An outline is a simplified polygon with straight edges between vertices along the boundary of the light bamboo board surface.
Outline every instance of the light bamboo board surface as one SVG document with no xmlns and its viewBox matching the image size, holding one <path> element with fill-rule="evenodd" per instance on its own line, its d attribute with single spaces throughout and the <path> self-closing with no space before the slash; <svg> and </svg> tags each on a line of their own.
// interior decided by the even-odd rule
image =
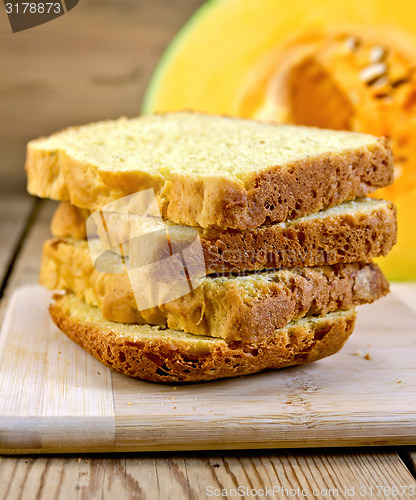
<svg viewBox="0 0 416 500">
<path fill-rule="evenodd" d="M 208 383 L 168 386 L 134 380 L 112 372 L 66 338 L 50 321 L 47 309 L 50 293 L 36 285 L 18 288 L 9 302 L 0 339 L 0 453 L 35 453 L 121 451 L 142 451 L 333 446 L 416 444 L 416 285 L 394 285 L 392 294 L 372 305 L 360 307 L 356 331 L 342 351 L 336 355 L 311 365 Z"/>
</svg>

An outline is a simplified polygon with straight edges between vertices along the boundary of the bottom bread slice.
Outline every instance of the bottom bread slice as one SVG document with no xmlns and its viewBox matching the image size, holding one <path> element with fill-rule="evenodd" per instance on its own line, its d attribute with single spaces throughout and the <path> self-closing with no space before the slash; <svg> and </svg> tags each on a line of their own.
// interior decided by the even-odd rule
<svg viewBox="0 0 416 500">
<path fill-rule="evenodd" d="M 118 372 L 133 377 L 156 382 L 193 382 L 245 375 L 269 369 L 276 369 L 315 361 L 335 353 L 341 348 L 354 329 L 356 314 L 354 309 L 329 313 L 321 317 L 308 317 L 290 323 L 263 342 L 249 343 L 195 335 L 159 326 L 121 324 L 105 319 L 98 308 L 88 305 L 72 293 L 61 295 L 55 295 L 50 311 L 53 321 L 67 336 L 103 363 Z"/>
</svg>

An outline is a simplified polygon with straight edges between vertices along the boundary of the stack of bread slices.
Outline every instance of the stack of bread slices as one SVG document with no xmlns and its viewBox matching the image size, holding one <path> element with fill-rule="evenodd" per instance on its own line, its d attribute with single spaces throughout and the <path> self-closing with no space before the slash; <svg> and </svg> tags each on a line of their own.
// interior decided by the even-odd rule
<svg viewBox="0 0 416 500">
<path fill-rule="evenodd" d="M 51 223 L 53 238 L 45 242 L 39 281 L 50 289 L 64 291 L 55 295 L 49 310 L 54 321 L 65 334 L 105 364 L 126 375 L 159 382 L 201 381 L 247 374 L 314 361 L 337 352 L 353 331 L 356 305 L 373 302 L 388 292 L 388 282 L 372 258 L 387 254 L 396 241 L 396 212 L 393 203 L 366 196 L 393 181 L 392 153 L 385 139 L 363 134 L 266 123 L 187 112 L 182 112 L 96 123 L 66 130 L 29 143 L 26 166 L 29 193 L 61 201 Z M 146 309 L 139 304 L 130 275 L 123 266 L 137 249 L 129 234 L 122 249 L 105 251 L 108 273 L 94 261 L 87 235 L 87 220 L 114 201 L 151 189 L 169 235 L 191 227 L 197 236 L 204 261 L 204 274 L 190 291 L 167 301 L 161 298 Z M 112 225 L 121 229 L 125 220 Z"/>
</svg>

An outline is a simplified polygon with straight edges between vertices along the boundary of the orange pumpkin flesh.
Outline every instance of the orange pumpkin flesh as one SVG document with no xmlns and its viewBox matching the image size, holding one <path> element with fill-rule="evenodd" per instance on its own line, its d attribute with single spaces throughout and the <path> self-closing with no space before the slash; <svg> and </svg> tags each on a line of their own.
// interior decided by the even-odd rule
<svg viewBox="0 0 416 500">
<path fill-rule="evenodd" d="M 416 203 L 416 41 L 416 7 L 413 1 L 403 0 L 351 0 L 340 9 L 338 2 L 319 0 L 312 7 L 309 0 L 293 0 L 289 3 L 278 0 L 217 0 L 208 3 L 188 24 L 165 57 L 152 82 L 144 106 L 144 112 L 167 111 L 188 108 L 204 111 L 317 126 L 327 128 L 355 130 L 390 137 L 395 155 L 396 179 L 393 186 L 379 190 L 375 196 L 394 200 L 398 207 L 399 229 L 399 245 L 380 264 L 390 279 L 416 279 L 416 224 L 413 217 L 413 207 Z M 373 78 L 364 71 L 373 64 L 386 65 L 385 73 Z"/>
</svg>

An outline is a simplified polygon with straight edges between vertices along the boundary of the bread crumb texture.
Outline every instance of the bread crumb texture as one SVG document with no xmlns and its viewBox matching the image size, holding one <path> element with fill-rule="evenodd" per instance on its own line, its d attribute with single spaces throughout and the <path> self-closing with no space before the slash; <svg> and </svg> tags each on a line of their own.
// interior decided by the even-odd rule
<svg viewBox="0 0 416 500">
<path fill-rule="evenodd" d="M 99 309 L 88 305 L 73 294 L 68 293 L 64 295 L 56 295 L 54 302 L 50 307 L 51 316 L 58 327 L 70 338 L 103 363 L 118 372 L 137 378 L 159 382 L 195 382 L 250 374 L 269 369 L 276 369 L 314 361 L 333 354 L 339 350 L 353 331 L 356 315 L 354 309 L 329 313 L 322 317 L 305 318 L 289 323 L 286 327 L 276 330 L 273 335 L 261 342 L 242 342 L 195 335 L 158 326 L 120 324 L 104 319 Z"/>
<path fill-rule="evenodd" d="M 397 219 L 396 208 L 392 202 L 368 198 L 360 198 L 322 211 L 282 223 L 273 223 L 249 230 L 232 230 L 198 229 L 205 262 L 206 274 L 237 273 L 264 269 L 312 266 L 367 261 L 374 257 L 387 255 L 397 240 Z M 77 238 L 79 234 L 85 233 L 85 221 L 88 213 L 68 204 L 59 206 L 53 220 L 51 230 L 55 236 Z M 118 241 L 128 241 L 131 235 L 128 216 L 112 213 L 109 217 L 120 217 L 120 223 L 111 222 L 112 229 L 119 231 L 114 235 Z M 187 239 L 186 228 L 167 222 L 167 229 L 172 238 L 178 241 Z M 84 212 L 84 219 L 79 215 Z M 133 219 L 132 227 L 136 227 Z"/>
<path fill-rule="evenodd" d="M 315 315 L 322 316 L 331 311 L 346 310 L 357 305 L 372 302 L 389 292 L 388 283 L 378 266 L 372 263 L 358 263 L 316 267 L 285 269 L 277 271 L 267 271 L 239 276 L 206 277 L 200 286 L 184 296 L 150 309 L 139 310 L 127 272 L 111 274 L 98 272 L 92 265 L 87 243 L 74 240 L 53 239 L 45 242 L 39 281 L 50 289 L 69 290 L 90 305 L 98 306 L 105 318 L 123 323 L 161 325 L 199 335 L 223 338 L 230 340 L 259 341 L 273 335 L 276 329 L 283 327 L 292 320 Z M 121 260 L 119 255 L 113 253 L 112 260 Z"/>
<path fill-rule="evenodd" d="M 242 229 L 257 227 L 268 222 L 279 222 L 311 213 L 369 193 L 393 181 L 392 153 L 385 139 L 365 134 L 268 123 L 188 112 L 179 112 L 129 119 L 125 118 L 70 128 L 49 137 L 32 141 L 28 144 L 26 165 L 29 192 L 37 196 L 69 201 L 77 206 L 95 210 L 114 200 L 135 192 L 150 188 L 155 190 L 164 217 L 176 223 L 193 226 Z"/>
</svg>

